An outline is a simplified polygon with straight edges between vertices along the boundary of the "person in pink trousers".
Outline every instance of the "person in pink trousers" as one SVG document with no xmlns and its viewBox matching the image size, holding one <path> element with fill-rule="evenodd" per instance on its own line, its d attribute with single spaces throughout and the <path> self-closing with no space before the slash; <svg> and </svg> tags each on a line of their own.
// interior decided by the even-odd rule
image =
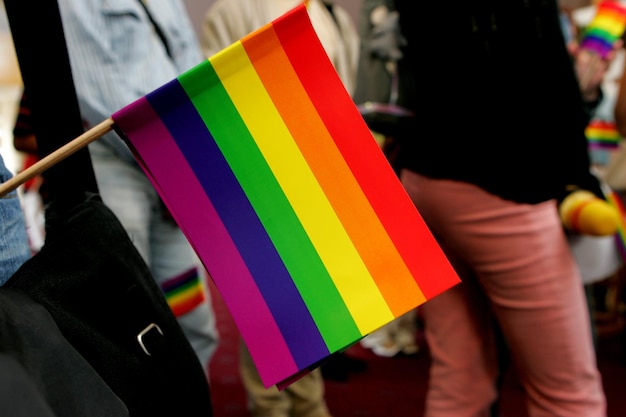
<svg viewBox="0 0 626 417">
<path fill-rule="evenodd" d="M 498 401 L 498 381 L 502 374 L 498 361 L 500 331 L 526 396 L 527 413 L 531 417 L 606 417 L 606 401 L 594 351 L 589 314 L 579 271 L 571 254 L 556 206 L 570 185 L 600 193 L 599 185 L 589 172 L 589 159 L 584 131 L 588 118 L 575 72 L 560 26 L 556 1 L 535 0 L 517 1 L 457 0 L 421 3 L 418 9 L 411 0 L 396 0 L 402 34 L 406 39 L 399 71 L 407 71 L 416 81 L 416 90 L 407 104 L 416 114 L 414 124 L 400 136 L 398 161 L 402 183 L 463 282 L 422 305 L 426 339 L 432 359 L 424 415 L 428 417 L 479 417 L 493 415 L 493 407 Z"/>
</svg>

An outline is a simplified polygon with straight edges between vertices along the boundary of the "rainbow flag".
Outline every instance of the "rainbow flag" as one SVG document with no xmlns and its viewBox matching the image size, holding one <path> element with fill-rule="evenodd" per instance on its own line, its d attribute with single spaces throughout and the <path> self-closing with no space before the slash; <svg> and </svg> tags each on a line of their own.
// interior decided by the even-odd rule
<svg viewBox="0 0 626 417">
<path fill-rule="evenodd" d="M 593 119 L 587 126 L 585 130 L 585 134 L 588 141 L 588 145 L 591 150 L 602 149 L 608 149 L 613 150 L 617 148 L 621 139 L 621 136 L 617 130 L 615 124 L 616 122 L 597 119 Z"/>
<path fill-rule="evenodd" d="M 299 6 L 113 115 L 116 129 L 127 141 L 210 274 L 233 317 L 266 386 L 283 385 L 317 366 L 332 353 L 344 350 L 368 334 L 459 282 L 458 277 L 428 230 L 342 84 L 313 29 L 305 6 Z"/>
<path fill-rule="evenodd" d="M 189 312 L 205 301 L 206 297 L 201 275 L 198 268 L 194 267 L 181 274 L 165 281 L 161 285 L 164 294 L 167 302 L 175 316 L 179 317 Z"/>
<path fill-rule="evenodd" d="M 626 9 L 619 1 L 611 0 L 604 0 L 598 4 L 596 14 L 591 22 L 584 32 L 580 46 L 596 52 L 600 57 L 605 58 L 612 49 L 614 42 L 618 40 L 622 35 L 626 27 Z"/>
</svg>

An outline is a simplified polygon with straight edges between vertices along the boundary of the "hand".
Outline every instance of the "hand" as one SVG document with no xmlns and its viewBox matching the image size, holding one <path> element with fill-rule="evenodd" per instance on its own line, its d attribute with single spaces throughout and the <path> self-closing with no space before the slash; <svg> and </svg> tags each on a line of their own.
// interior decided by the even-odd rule
<svg viewBox="0 0 626 417">
<path fill-rule="evenodd" d="M 582 96 L 585 101 L 590 102 L 597 100 L 600 94 L 600 89 L 608 70 L 616 55 L 618 50 L 623 47 L 623 42 L 620 40 L 615 43 L 611 52 L 604 58 L 600 57 L 596 52 L 582 48 L 574 49 L 573 53 L 575 70 L 578 77 Z"/>
</svg>

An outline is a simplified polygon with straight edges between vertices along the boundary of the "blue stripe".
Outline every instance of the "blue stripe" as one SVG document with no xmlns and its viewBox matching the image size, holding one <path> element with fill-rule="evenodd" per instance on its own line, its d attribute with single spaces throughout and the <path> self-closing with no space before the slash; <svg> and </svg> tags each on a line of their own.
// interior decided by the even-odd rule
<svg viewBox="0 0 626 417">
<path fill-rule="evenodd" d="M 300 370 L 330 353 L 305 303 L 261 222 L 211 134 L 180 84 L 175 80 L 145 96 L 148 101 L 168 128 L 225 225 L 257 284 Z M 236 111 L 230 102 L 230 111 Z M 212 70 L 207 60 L 208 70 Z"/>
</svg>

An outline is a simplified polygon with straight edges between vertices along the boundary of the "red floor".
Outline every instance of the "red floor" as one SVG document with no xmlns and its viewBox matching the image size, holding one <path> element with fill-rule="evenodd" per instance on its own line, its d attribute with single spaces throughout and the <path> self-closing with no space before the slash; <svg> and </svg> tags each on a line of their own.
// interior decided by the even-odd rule
<svg viewBox="0 0 626 417">
<path fill-rule="evenodd" d="M 381 358 L 357 345 L 349 350 L 348 355 L 366 360 L 367 368 L 365 372 L 351 375 L 347 382 L 326 381 L 326 398 L 333 417 L 421 417 L 423 413 L 422 408 L 427 382 L 428 356 L 427 349 L 423 348 L 417 355 L 409 357 Z M 245 406 L 245 394 L 238 375 L 237 354 L 239 339 L 238 333 L 230 316 L 220 298 L 214 292 L 214 300 L 222 341 L 211 366 L 211 389 L 213 398 L 215 417 L 248 417 Z M 603 376 L 608 403 L 608 417 L 626 417 L 626 360 L 622 340 L 617 336 L 604 336 L 599 343 L 599 365 Z M 511 372 L 507 376 L 502 392 L 501 405 L 501 417 L 527 417 L 524 407 L 522 390 Z"/>
</svg>

